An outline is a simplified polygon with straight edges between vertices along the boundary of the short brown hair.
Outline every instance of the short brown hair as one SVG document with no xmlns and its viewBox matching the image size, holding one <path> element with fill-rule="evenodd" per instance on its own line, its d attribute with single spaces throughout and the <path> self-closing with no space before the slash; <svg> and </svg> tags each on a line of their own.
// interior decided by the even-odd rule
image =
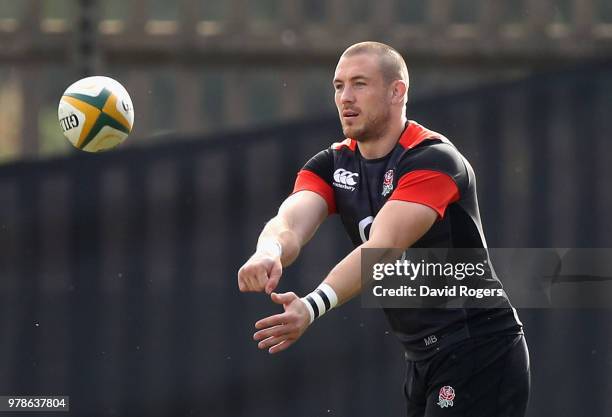
<svg viewBox="0 0 612 417">
<path fill-rule="evenodd" d="M 354 44 L 345 50 L 341 57 L 348 57 L 360 54 L 374 54 L 379 58 L 379 62 L 383 78 L 388 83 L 397 80 L 401 80 L 405 81 L 407 86 L 409 85 L 409 76 L 406 64 L 403 58 L 399 52 L 393 48 L 383 43 L 371 41 L 367 41 Z"/>
</svg>

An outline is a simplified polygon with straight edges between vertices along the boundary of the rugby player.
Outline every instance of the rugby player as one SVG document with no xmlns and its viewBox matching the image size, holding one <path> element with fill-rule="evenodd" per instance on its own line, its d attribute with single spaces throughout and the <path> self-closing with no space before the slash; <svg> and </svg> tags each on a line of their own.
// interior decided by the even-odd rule
<svg viewBox="0 0 612 417">
<path fill-rule="evenodd" d="M 273 354 L 285 350 L 299 339 L 315 319 L 359 294 L 361 290 L 361 250 L 369 248 L 486 248 L 477 201 L 475 176 L 471 166 L 447 138 L 405 117 L 409 80 L 406 62 L 394 48 L 378 42 L 363 42 L 351 46 L 341 55 L 334 74 L 335 103 L 346 139 L 322 151 L 309 160 L 298 174 L 293 192 L 281 205 L 276 216 L 267 223 L 258 239 L 256 251 L 238 272 L 239 291 L 266 291 L 274 303 L 284 306 L 284 312 L 257 321 L 254 337 L 259 347 Z M 405 389 L 408 416 L 524 416 L 528 400 L 530 383 L 529 358 L 522 327 L 515 310 L 505 298 L 496 308 L 383 309 L 391 327 L 405 348 L 407 367 Z M 315 291 L 302 298 L 291 292 L 279 294 L 274 292 L 284 268 L 292 263 L 323 221 L 335 212 L 339 215 L 355 249 L 336 265 Z"/>
</svg>

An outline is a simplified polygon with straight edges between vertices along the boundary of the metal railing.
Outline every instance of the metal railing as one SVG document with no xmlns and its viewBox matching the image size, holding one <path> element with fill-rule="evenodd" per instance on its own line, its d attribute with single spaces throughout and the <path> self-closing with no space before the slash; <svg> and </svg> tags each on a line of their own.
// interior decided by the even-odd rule
<svg viewBox="0 0 612 417">
<path fill-rule="evenodd" d="M 358 8 L 348 0 L 333 0 L 321 3 L 316 17 L 309 11 L 313 6 L 306 1 L 294 0 L 268 2 L 267 13 L 257 12 L 264 6 L 259 2 L 233 0 L 217 4 L 225 10 L 213 17 L 208 13 L 207 4 L 196 0 L 182 0 L 172 6 L 175 10 L 162 20 L 151 12 L 153 1 L 135 0 L 124 6 L 125 18 L 105 18 L 101 5 L 95 7 L 101 46 L 106 59 L 134 61 L 154 56 L 156 61 L 206 61 L 211 57 L 236 63 L 263 62 L 272 59 L 291 65 L 297 57 L 335 59 L 338 52 L 354 41 L 372 38 L 385 40 L 402 50 L 409 50 L 414 59 L 470 60 L 505 57 L 510 62 L 516 59 L 578 59 L 609 51 L 612 40 L 612 12 L 604 0 L 524 0 L 520 2 L 463 0 L 421 0 L 409 6 L 398 0 L 380 0 L 375 3 L 358 1 Z M 66 12 L 72 16 L 45 17 L 39 0 L 22 1 L 20 16 L 0 18 L 0 59 L 14 59 L 45 51 L 40 59 L 61 60 L 78 14 L 78 2 L 70 2 Z M 354 9 L 363 10 L 356 15 Z"/>
</svg>

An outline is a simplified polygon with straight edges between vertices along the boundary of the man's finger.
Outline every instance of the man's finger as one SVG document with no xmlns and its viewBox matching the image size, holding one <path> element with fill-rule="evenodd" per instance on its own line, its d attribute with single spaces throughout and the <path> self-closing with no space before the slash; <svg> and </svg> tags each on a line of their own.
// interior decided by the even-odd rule
<svg viewBox="0 0 612 417">
<path fill-rule="evenodd" d="M 264 271 L 263 274 L 259 275 L 254 275 L 250 277 L 250 290 L 254 292 L 258 292 L 263 290 L 267 279 L 267 275 Z"/>
<path fill-rule="evenodd" d="M 244 266 L 239 270 L 238 275 L 238 285 L 241 292 L 245 292 L 249 290 L 250 285 L 249 284 L 249 273 L 247 273 L 245 268 Z"/>
<path fill-rule="evenodd" d="M 271 347 L 268 351 L 271 355 L 272 354 L 278 353 L 285 350 L 292 345 L 295 341 L 295 339 L 287 339 L 282 342 Z"/>
<path fill-rule="evenodd" d="M 294 299 L 298 297 L 293 293 L 291 292 L 287 292 L 289 293 L 284 293 L 280 294 L 276 293 L 271 293 L 271 300 L 277 304 L 285 305 L 283 304 L 288 304 Z"/>
<path fill-rule="evenodd" d="M 254 340 L 258 341 L 266 339 L 272 336 L 278 336 L 289 333 L 289 327 L 285 325 L 279 325 L 273 327 L 264 329 L 257 332 L 253 335 Z"/>
<path fill-rule="evenodd" d="M 255 286 L 256 290 L 263 290 L 268 280 L 268 275 L 264 268 L 259 268 L 257 271 L 254 279 L 256 287 Z"/>
<path fill-rule="evenodd" d="M 270 277 L 265 285 L 265 291 L 267 294 L 271 294 L 277 286 L 279 281 L 279 278 L 271 278 Z"/>
<path fill-rule="evenodd" d="M 277 286 L 279 281 L 282 274 L 282 266 L 279 262 L 275 263 L 270 272 L 268 280 L 265 286 L 265 291 L 267 294 L 271 294 Z"/>
<path fill-rule="evenodd" d="M 243 282 L 244 284 L 245 292 L 252 291 L 254 291 L 254 287 L 253 280 L 251 277 L 246 277 Z"/>
<path fill-rule="evenodd" d="M 279 344 L 286 340 L 287 340 L 288 336 L 287 335 L 283 335 L 283 336 L 270 337 L 258 343 L 258 348 L 261 349 L 267 349 L 274 346 Z"/>
<path fill-rule="evenodd" d="M 263 329 L 283 324 L 286 322 L 287 318 L 286 313 L 274 315 L 266 318 L 262 319 L 255 323 L 255 327 L 258 329 Z"/>
</svg>

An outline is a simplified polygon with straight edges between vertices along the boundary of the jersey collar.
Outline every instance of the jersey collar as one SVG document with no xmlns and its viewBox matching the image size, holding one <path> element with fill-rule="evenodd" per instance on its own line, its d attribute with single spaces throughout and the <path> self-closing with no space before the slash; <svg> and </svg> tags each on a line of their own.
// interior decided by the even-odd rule
<svg viewBox="0 0 612 417">
<path fill-rule="evenodd" d="M 408 120 L 406 127 L 400 136 L 399 143 L 404 149 L 409 149 L 413 148 L 422 142 L 427 139 L 439 139 L 443 140 L 444 137 L 440 134 L 434 131 L 428 129 L 419 124 L 412 120 Z"/>
</svg>

